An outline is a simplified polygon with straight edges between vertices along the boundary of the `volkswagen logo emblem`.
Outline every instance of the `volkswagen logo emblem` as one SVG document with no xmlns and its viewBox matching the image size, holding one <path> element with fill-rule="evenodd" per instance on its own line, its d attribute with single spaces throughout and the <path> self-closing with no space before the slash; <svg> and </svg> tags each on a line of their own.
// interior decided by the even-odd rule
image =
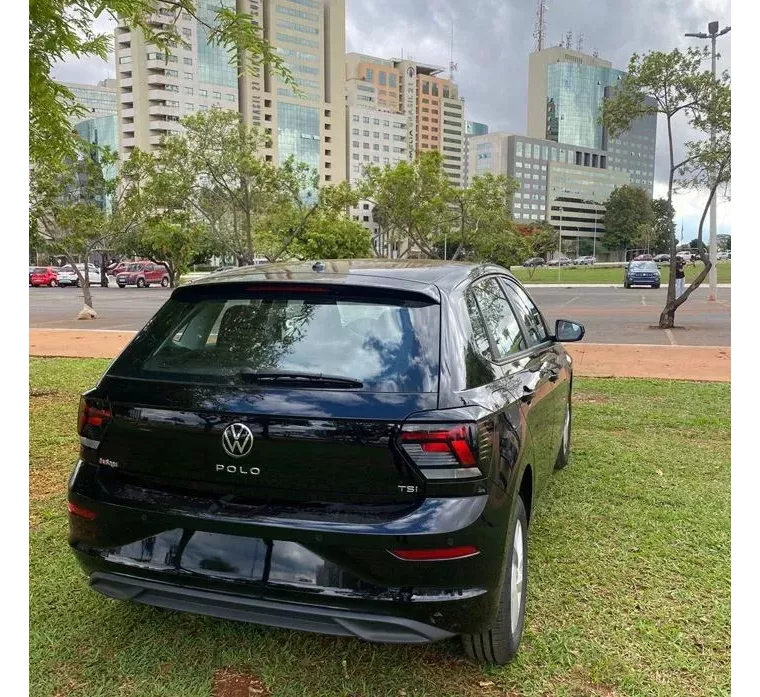
<svg viewBox="0 0 760 697">
<path fill-rule="evenodd" d="M 240 423 L 233 423 L 226 428 L 222 435 L 222 445 L 223 449 L 229 456 L 238 458 L 248 455 L 252 449 L 254 438 L 250 428 L 244 424 Z"/>
</svg>

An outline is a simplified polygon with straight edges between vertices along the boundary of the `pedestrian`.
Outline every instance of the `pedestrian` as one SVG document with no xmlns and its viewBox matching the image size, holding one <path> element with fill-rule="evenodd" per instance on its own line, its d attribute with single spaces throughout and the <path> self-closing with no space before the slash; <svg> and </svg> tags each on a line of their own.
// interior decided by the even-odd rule
<svg viewBox="0 0 760 697">
<path fill-rule="evenodd" d="M 675 275 L 676 280 L 675 285 L 675 290 L 676 298 L 680 297 L 683 293 L 685 288 L 685 263 L 683 257 L 676 257 L 676 261 L 675 266 L 676 270 Z"/>
</svg>

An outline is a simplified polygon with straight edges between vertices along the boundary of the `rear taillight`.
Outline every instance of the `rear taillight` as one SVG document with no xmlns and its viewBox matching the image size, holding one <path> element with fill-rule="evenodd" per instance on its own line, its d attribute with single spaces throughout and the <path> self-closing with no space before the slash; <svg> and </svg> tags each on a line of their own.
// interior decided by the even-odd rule
<svg viewBox="0 0 760 697">
<path fill-rule="evenodd" d="M 462 559 L 474 556 L 480 553 L 476 547 L 469 545 L 456 547 L 427 549 L 408 549 L 404 550 L 398 549 L 389 551 L 395 556 L 400 559 L 407 561 L 437 561 Z"/>
<path fill-rule="evenodd" d="M 87 447 L 98 447 L 104 426 L 111 420 L 111 412 L 109 408 L 103 404 L 98 403 L 83 396 L 80 400 L 77 430 L 80 437 L 80 442 Z"/>
<path fill-rule="evenodd" d="M 482 472 L 477 466 L 477 451 L 473 431 L 474 427 L 467 424 L 405 424 L 400 435 L 401 445 L 427 479 L 468 479 L 482 476 Z"/>
<path fill-rule="evenodd" d="M 83 518 L 87 520 L 92 520 L 96 518 L 98 514 L 94 511 L 87 509 L 72 502 L 67 502 L 67 508 L 68 512 L 79 517 Z"/>
</svg>

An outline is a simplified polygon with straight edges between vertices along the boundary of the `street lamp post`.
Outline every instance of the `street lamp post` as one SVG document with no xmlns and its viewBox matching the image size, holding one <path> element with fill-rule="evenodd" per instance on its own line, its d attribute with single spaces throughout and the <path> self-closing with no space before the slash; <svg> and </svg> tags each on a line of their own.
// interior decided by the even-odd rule
<svg viewBox="0 0 760 697">
<path fill-rule="evenodd" d="M 712 302 L 717 301 L 717 268 L 716 264 L 717 254 L 717 216 L 716 197 L 714 196 L 711 203 L 710 212 L 710 235 L 709 254 L 712 265 L 709 274 L 709 288 L 708 301 Z M 713 21 L 708 24 L 708 33 L 688 33 L 684 36 L 705 39 L 710 39 L 712 46 L 712 76 L 716 77 L 716 39 L 721 36 L 727 33 L 731 30 L 730 26 L 725 27 L 719 31 L 719 21 Z M 711 144 L 714 145 L 715 139 L 715 130 L 713 126 L 711 130 Z"/>
<path fill-rule="evenodd" d="M 559 235 L 559 247 L 558 270 L 558 282 L 562 281 L 561 280 L 562 252 L 561 250 L 562 248 L 561 244 L 562 242 L 562 219 L 563 207 L 558 208 L 560 214 Z"/>
</svg>

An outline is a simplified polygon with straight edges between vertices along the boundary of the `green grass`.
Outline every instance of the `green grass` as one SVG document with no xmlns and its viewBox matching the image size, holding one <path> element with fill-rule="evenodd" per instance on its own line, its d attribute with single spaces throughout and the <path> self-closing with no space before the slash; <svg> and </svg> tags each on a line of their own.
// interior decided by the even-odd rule
<svg viewBox="0 0 760 697">
<path fill-rule="evenodd" d="M 549 284 L 558 283 L 618 284 L 622 286 L 624 270 L 622 267 L 590 267 L 586 266 L 572 267 L 562 267 L 559 282 L 558 280 L 558 267 L 550 267 L 536 268 L 532 278 L 529 269 L 519 266 L 515 266 L 510 269 L 518 279 L 525 283 L 544 283 Z M 731 283 L 731 263 L 729 261 L 717 263 L 717 271 L 718 283 Z M 686 265 L 686 281 L 689 282 L 694 279 L 703 266 L 699 261 L 696 266 Z M 669 267 L 660 265 L 662 285 L 666 285 L 669 277 Z"/>
<path fill-rule="evenodd" d="M 522 650 L 514 664 L 501 668 L 484 668 L 466 662 L 456 641 L 421 647 L 392 647 L 265 628 L 110 601 L 90 591 L 67 548 L 64 486 L 77 449 L 74 428 L 78 392 L 94 383 L 108 362 L 65 359 L 30 359 L 30 375 L 30 428 L 31 474 L 46 471 L 47 489 L 37 491 L 31 476 L 30 577 L 30 688 L 33 696 L 102 697 L 210 697 L 215 672 L 224 668 L 258 677 L 275 697 L 332 697 L 502 695 L 530 697 L 728 695 L 730 687 L 730 385 L 663 381 L 576 379 L 572 466 L 556 474 L 537 506 L 531 532 L 528 614 Z"/>
</svg>

